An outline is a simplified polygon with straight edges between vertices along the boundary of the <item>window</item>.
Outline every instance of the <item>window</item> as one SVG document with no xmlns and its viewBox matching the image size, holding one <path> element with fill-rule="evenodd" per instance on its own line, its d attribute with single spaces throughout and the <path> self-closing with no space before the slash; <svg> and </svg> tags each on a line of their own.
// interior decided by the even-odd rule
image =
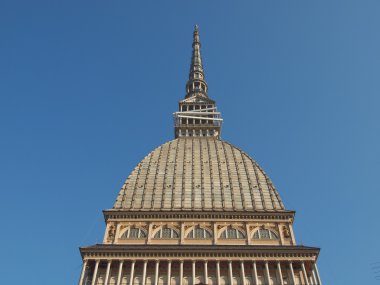
<svg viewBox="0 0 380 285">
<path fill-rule="evenodd" d="M 211 239 L 212 237 L 212 235 L 210 231 L 205 229 L 198 226 L 195 226 L 189 233 L 187 236 L 188 239 Z"/>
<path fill-rule="evenodd" d="M 260 229 L 256 231 L 253 236 L 254 239 L 269 240 L 277 240 L 279 239 L 278 235 L 274 231 L 266 229 Z"/>
<path fill-rule="evenodd" d="M 143 239 L 147 237 L 146 231 L 142 229 L 133 227 L 131 227 L 127 229 L 123 235 L 122 238 L 127 239 Z"/>
<path fill-rule="evenodd" d="M 171 228 L 166 227 L 168 226 L 163 226 L 158 230 L 154 236 L 155 239 L 178 239 L 179 237 L 179 233 L 175 230 Z"/>
<path fill-rule="evenodd" d="M 245 238 L 245 234 L 241 231 L 237 229 L 230 226 L 223 231 L 223 232 L 220 237 L 222 239 L 241 239 Z"/>
</svg>

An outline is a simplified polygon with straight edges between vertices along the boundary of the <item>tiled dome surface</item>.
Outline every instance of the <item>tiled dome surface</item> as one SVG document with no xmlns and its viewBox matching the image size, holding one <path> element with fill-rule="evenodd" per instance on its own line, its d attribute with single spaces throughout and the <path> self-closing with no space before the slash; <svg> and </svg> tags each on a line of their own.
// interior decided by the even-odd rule
<svg viewBox="0 0 380 285">
<path fill-rule="evenodd" d="M 195 211 L 199 210 L 210 211 L 280 211 L 285 210 L 282 202 L 275 188 L 268 177 L 255 161 L 242 151 L 228 143 L 211 137 L 187 137 L 173 140 L 160 146 L 143 159 L 132 172 L 121 189 L 114 206 L 115 209 L 139 211 Z"/>
</svg>

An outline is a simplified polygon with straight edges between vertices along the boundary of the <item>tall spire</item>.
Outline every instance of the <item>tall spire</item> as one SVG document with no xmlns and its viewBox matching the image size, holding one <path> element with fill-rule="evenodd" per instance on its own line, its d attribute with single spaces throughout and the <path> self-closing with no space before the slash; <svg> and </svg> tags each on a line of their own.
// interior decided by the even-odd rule
<svg viewBox="0 0 380 285">
<path fill-rule="evenodd" d="M 205 80 L 204 72 L 202 63 L 201 52 L 200 48 L 201 46 L 199 34 L 199 30 L 198 25 L 195 25 L 194 31 L 193 33 L 192 56 L 189 74 L 189 79 L 186 85 L 186 98 L 193 96 L 200 96 L 207 97 L 207 92 L 208 88 L 207 83 Z"/>
<path fill-rule="evenodd" d="M 193 49 L 189 75 L 189 78 L 186 85 L 186 97 L 179 102 L 179 111 L 173 114 L 175 127 L 174 129 L 176 138 L 183 137 L 209 137 L 211 136 L 220 139 L 221 128 L 223 120 L 221 117 L 221 113 L 217 111 L 216 102 L 207 96 L 208 87 L 204 78 L 204 74 L 200 50 L 200 43 L 198 27 L 196 24 L 193 35 Z"/>
</svg>

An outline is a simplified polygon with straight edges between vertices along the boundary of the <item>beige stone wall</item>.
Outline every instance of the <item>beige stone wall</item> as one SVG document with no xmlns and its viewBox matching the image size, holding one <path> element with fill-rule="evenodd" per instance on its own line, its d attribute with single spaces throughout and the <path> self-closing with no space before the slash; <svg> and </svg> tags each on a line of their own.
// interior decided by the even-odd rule
<svg viewBox="0 0 380 285">
<path fill-rule="evenodd" d="M 194 244 L 204 244 L 227 245 L 231 244 L 248 245 L 295 245 L 295 239 L 292 227 L 292 220 L 251 220 L 247 221 L 241 220 L 226 220 L 208 221 L 200 220 L 188 221 L 168 220 L 156 221 L 112 219 L 107 221 L 107 225 L 104 237 L 103 244 L 185 244 L 189 245 Z M 212 234 L 211 238 L 200 239 L 192 238 L 188 238 L 189 234 L 195 227 L 203 228 Z M 224 239 L 220 237 L 227 228 L 232 228 L 237 230 L 242 233 L 246 237 L 237 239 Z M 179 238 L 154 238 L 158 231 L 164 227 L 169 228 L 178 233 Z M 254 233 L 261 229 L 271 230 L 279 239 L 254 239 Z M 129 238 L 125 238 L 124 234 L 127 230 L 132 228 L 139 229 L 146 233 L 146 237 L 137 239 Z"/>
</svg>

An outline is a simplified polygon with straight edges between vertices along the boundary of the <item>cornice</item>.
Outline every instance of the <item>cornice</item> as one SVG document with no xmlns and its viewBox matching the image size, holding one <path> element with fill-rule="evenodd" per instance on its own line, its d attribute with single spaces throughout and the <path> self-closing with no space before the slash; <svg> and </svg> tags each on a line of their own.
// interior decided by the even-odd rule
<svg viewBox="0 0 380 285">
<path fill-rule="evenodd" d="M 145 245 L 141 246 L 119 245 L 110 245 L 98 244 L 93 246 L 81 247 L 80 251 L 83 259 L 140 259 L 155 260 L 159 259 L 166 260 L 170 259 L 183 260 L 203 259 L 214 260 L 224 259 L 239 260 L 299 260 L 303 259 L 315 261 L 318 257 L 320 249 L 315 247 L 295 246 L 241 246 L 219 246 L 215 245 L 211 246 L 187 245 Z"/>
<path fill-rule="evenodd" d="M 163 220 L 161 219 L 170 220 L 193 221 L 194 219 L 207 221 L 224 220 L 243 220 L 241 219 L 250 220 L 293 220 L 295 215 L 295 211 L 280 211 L 272 212 L 268 211 L 258 212 L 259 211 L 252 212 L 248 212 L 207 211 L 142 211 L 131 211 L 120 209 L 107 209 L 103 211 L 105 221 L 111 219 L 120 220 L 118 219 L 140 220 L 147 220 L 151 221 L 156 220 Z"/>
</svg>

